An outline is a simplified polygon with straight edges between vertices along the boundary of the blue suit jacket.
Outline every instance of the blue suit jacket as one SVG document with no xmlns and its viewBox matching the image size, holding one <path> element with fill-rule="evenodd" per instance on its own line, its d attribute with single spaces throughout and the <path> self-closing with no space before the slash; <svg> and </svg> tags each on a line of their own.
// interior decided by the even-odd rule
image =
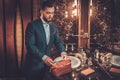
<svg viewBox="0 0 120 80">
<path fill-rule="evenodd" d="M 44 63 L 42 59 L 43 56 L 45 55 L 50 56 L 50 51 L 53 45 L 54 44 L 55 44 L 57 48 L 60 52 L 61 54 L 61 52 L 65 52 L 65 50 L 62 42 L 58 33 L 57 28 L 56 30 L 56 25 L 52 23 L 50 23 L 50 40 L 48 45 L 47 46 L 45 33 L 44 29 L 41 19 L 36 19 L 38 20 L 33 21 L 27 25 L 26 33 L 25 38 L 27 50 L 26 65 L 26 70 L 29 71 L 39 70 L 43 68 L 44 67 Z"/>
</svg>

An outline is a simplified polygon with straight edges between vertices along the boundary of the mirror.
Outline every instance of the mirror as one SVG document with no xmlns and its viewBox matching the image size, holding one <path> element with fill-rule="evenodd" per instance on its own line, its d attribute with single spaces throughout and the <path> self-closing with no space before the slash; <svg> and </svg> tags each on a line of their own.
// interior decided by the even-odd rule
<svg viewBox="0 0 120 80">
<path fill-rule="evenodd" d="M 120 1 L 116 0 L 92 0 L 94 1 L 90 0 L 92 1 L 91 9 L 92 7 L 92 14 L 90 18 L 91 18 L 90 21 L 91 30 L 90 28 L 91 34 L 91 40 L 90 45 L 91 43 L 91 48 L 95 49 L 96 48 L 103 51 L 111 51 L 115 52 L 115 53 L 120 51 L 120 36 L 119 38 L 120 32 L 119 33 L 120 27 L 120 10 L 119 12 L 120 7 L 119 5 Z"/>
<path fill-rule="evenodd" d="M 78 23 L 77 19 L 78 15 L 77 8 L 78 4 L 77 0 L 56 0 L 56 6 L 57 4 L 56 9 L 56 10 L 53 22 L 58 25 L 58 29 L 61 37 L 64 43 L 66 50 L 66 51 L 70 52 L 68 51 L 76 51 L 78 42 L 77 39 L 77 37 L 73 35 L 78 35 Z"/>
</svg>

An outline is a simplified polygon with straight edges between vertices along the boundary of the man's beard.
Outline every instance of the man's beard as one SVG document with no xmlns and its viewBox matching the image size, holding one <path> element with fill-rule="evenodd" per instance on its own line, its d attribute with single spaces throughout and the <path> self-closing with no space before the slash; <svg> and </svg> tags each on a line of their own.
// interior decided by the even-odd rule
<svg viewBox="0 0 120 80">
<path fill-rule="evenodd" d="M 43 20 L 46 22 L 51 22 L 53 20 L 51 19 L 52 20 L 47 20 L 47 18 L 43 16 Z"/>
</svg>

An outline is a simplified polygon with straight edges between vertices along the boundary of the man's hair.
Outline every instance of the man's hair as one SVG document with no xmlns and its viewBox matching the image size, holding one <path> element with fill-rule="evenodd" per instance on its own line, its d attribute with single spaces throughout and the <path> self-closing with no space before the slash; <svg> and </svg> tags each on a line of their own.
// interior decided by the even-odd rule
<svg viewBox="0 0 120 80">
<path fill-rule="evenodd" d="M 41 5 L 41 9 L 43 10 L 47 7 L 55 7 L 55 2 L 54 4 L 53 0 L 45 0 L 47 1 L 43 1 Z"/>
</svg>

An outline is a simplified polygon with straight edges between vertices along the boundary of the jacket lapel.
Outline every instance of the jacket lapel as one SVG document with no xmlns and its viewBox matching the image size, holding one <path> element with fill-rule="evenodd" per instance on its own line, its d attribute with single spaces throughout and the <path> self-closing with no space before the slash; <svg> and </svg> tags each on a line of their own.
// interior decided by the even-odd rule
<svg viewBox="0 0 120 80">
<path fill-rule="evenodd" d="M 46 45 L 47 45 L 45 32 L 44 27 L 40 18 L 39 26 L 38 26 L 40 30 L 40 32 L 41 38 Z"/>
<path fill-rule="evenodd" d="M 53 38 L 53 33 L 54 31 L 52 27 L 52 24 L 49 24 L 50 30 L 50 38 L 48 46 L 50 44 Z"/>
<path fill-rule="evenodd" d="M 40 23 L 39 21 L 39 27 L 41 34 L 42 39 L 45 44 L 47 45 L 46 39 L 46 35 L 43 24 L 42 23 L 41 19 L 39 19 Z M 48 45 L 51 45 L 51 42 L 53 38 L 54 31 L 52 23 L 49 24 L 50 32 L 50 39 Z"/>
</svg>

